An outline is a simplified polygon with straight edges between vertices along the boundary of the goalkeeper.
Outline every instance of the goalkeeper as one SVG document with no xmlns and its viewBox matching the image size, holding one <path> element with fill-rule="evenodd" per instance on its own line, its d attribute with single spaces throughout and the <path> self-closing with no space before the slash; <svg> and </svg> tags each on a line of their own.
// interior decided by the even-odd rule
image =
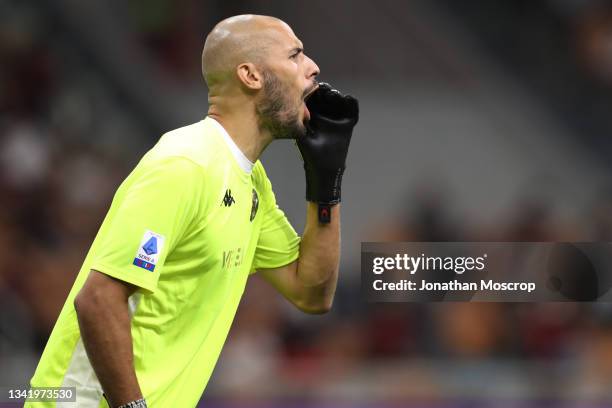
<svg viewBox="0 0 612 408">
<path fill-rule="evenodd" d="M 352 130 L 358 119 L 358 101 L 314 80 L 320 71 L 289 26 L 277 18 L 247 15 L 222 20 L 206 38 L 202 56 L 203 74 L 209 90 L 209 110 L 206 119 L 164 134 L 121 184 L 64 305 L 31 382 L 32 387 L 76 387 L 77 407 L 192 407 L 197 404 L 213 371 L 249 276 L 257 272 L 296 307 L 307 313 L 323 313 L 330 310 L 337 282 L 340 241 L 340 186 Z M 294 139 L 302 156 L 306 175 L 307 222 L 302 238 L 298 236 L 276 203 L 274 193 L 259 158 L 265 148 L 275 139 Z M 57 406 L 53 403 L 28 402 L 26 406 Z"/>
</svg>

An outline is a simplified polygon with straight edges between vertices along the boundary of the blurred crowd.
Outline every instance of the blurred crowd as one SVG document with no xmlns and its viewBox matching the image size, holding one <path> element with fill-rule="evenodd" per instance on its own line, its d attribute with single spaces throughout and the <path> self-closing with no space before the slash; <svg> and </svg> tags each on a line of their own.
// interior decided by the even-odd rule
<svg viewBox="0 0 612 408">
<path fill-rule="evenodd" d="M 373 398 L 392 403 L 411 399 L 433 401 L 451 398 L 471 400 L 488 396 L 587 399 L 612 402 L 612 309 L 604 305 L 567 303 L 559 304 L 366 304 L 354 279 L 339 287 L 333 312 L 320 318 L 300 315 L 255 277 L 248 287 L 210 389 L 210 399 L 242 401 L 271 398 L 360 401 Z M 154 139 L 142 136 L 151 130 L 136 122 L 134 112 L 125 109 L 121 93 L 111 87 L 86 57 L 62 38 L 62 30 L 42 7 L 9 1 L 0 4 L 0 209 L 0 368 L 0 385 L 28 379 L 75 277 L 119 183 Z M 592 198 L 592 205 L 571 220 L 556 214 L 554 204 L 528 192 L 513 205 L 513 214 L 500 214 L 495 224 L 463 221 L 460 214 L 451 213 L 453 197 L 440 192 L 409 192 L 405 213 L 389 218 L 390 227 L 375 227 L 365 239 L 419 241 L 607 241 L 612 239 L 612 191 Z M 169 19 L 173 15 L 151 7 L 159 13 L 137 14 L 143 42 L 167 65 L 168 75 L 181 75 L 194 69 L 179 46 L 201 41 L 189 22 L 189 11 Z M 574 64 L 587 64 L 581 80 L 609 86 L 612 78 L 612 8 L 583 14 L 579 21 L 566 19 L 582 42 L 581 52 L 565 55 Z M 344 260 L 341 274 L 359 276 L 358 260 Z"/>
<path fill-rule="evenodd" d="M 440 0 L 453 14 L 463 20 L 466 28 L 507 71 L 535 93 L 564 124 L 580 135 L 586 146 L 602 154 L 604 160 L 612 154 L 612 144 L 609 135 L 612 130 L 612 120 L 609 113 L 612 99 L 612 6 L 608 0 L 548 0 L 535 2 L 528 0 L 503 0 L 492 2 L 485 0 L 473 0 L 468 5 L 447 0 Z"/>
<path fill-rule="evenodd" d="M 117 102 L 103 80 L 74 49 L 62 42 L 61 33 L 44 10 L 27 3 L 2 2 L 0 8 L 0 146 L 0 289 L 0 366 L 11 366 L 13 370 L 0 370 L 1 383 L 31 375 L 31 361 L 37 358 L 49 335 L 86 252 L 109 205 L 114 191 L 133 163 L 130 147 L 142 143 L 140 132 L 126 112 L 117 107 Z M 21 358 L 26 358 L 26 366 L 18 364 Z"/>
<path fill-rule="evenodd" d="M 363 401 L 375 395 L 378 401 L 407 401 L 482 400 L 494 395 L 497 402 L 490 406 L 501 406 L 498 399 L 539 400 L 558 400 L 550 406 L 565 406 L 559 400 L 603 401 L 609 403 L 612 399 L 609 382 L 612 371 L 612 305 L 589 303 L 447 303 L 435 304 L 365 303 L 358 284 L 340 285 L 332 313 L 324 317 L 304 317 L 295 312 L 264 283 L 255 279 L 250 283 L 213 383 L 212 392 L 240 399 L 280 394 L 261 384 L 262 375 L 284 384 L 280 396 L 304 395 L 331 396 Z M 595 215 L 612 204 L 609 198 L 575 219 L 573 225 L 554 217 L 553 205 L 532 199 L 515 203 L 516 213 L 493 226 L 466 225 L 451 215 L 452 199 L 435 194 L 411 194 L 407 212 L 393 218 L 391 227 L 372 230 L 366 238 L 378 241 L 525 241 L 608 241 L 611 235 L 609 210 L 603 218 Z M 341 272 L 345 276 L 360 276 L 359 267 L 345 264 Z"/>
</svg>

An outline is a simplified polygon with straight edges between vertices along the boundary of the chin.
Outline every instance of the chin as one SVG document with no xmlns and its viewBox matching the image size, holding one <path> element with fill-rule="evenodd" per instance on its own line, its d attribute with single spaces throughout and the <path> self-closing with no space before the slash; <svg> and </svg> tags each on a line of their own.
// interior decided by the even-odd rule
<svg viewBox="0 0 612 408">
<path fill-rule="evenodd" d="M 280 124 L 279 125 L 274 133 L 275 139 L 296 139 L 302 137 L 307 133 L 307 129 L 305 125 L 300 117 L 296 117 L 294 120 Z"/>
<path fill-rule="evenodd" d="M 304 116 L 305 115 L 300 115 L 295 122 L 294 127 L 295 138 L 301 137 L 305 135 L 307 132 L 307 123 L 308 123 Z"/>
<path fill-rule="evenodd" d="M 304 137 L 307 133 L 307 127 L 305 123 L 300 122 L 298 126 L 298 128 L 296 132 L 295 138 L 299 138 Z"/>
</svg>

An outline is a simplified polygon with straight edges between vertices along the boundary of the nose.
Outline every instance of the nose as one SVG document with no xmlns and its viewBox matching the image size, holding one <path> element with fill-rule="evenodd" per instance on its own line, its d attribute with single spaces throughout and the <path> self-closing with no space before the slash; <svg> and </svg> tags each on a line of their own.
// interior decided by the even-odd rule
<svg viewBox="0 0 612 408">
<path fill-rule="evenodd" d="M 317 65 L 310 57 L 306 56 L 307 60 L 307 68 L 306 75 L 308 79 L 313 78 L 314 78 L 319 75 L 320 71 L 319 67 Z"/>
</svg>

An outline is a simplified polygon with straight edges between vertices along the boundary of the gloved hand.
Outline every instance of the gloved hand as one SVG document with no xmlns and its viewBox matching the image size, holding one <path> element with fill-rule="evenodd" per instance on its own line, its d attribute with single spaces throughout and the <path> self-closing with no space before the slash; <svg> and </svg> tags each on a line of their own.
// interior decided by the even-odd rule
<svg viewBox="0 0 612 408">
<path fill-rule="evenodd" d="M 331 217 L 331 207 L 341 201 L 341 182 L 353 128 L 357 124 L 359 114 L 358 101 L 352 96 L 342 94 L 326 83 L 320 83 L 318 89 L 306 100 L 306 105 L 310 113 L 310 120 L 307 125 L 306 135 L 297 139 L 296 143 L 303 159 L 306 177 L 306 200 L 319 204 L 318 217 L 320 222 L 329 224 Z"/>
</svg>

